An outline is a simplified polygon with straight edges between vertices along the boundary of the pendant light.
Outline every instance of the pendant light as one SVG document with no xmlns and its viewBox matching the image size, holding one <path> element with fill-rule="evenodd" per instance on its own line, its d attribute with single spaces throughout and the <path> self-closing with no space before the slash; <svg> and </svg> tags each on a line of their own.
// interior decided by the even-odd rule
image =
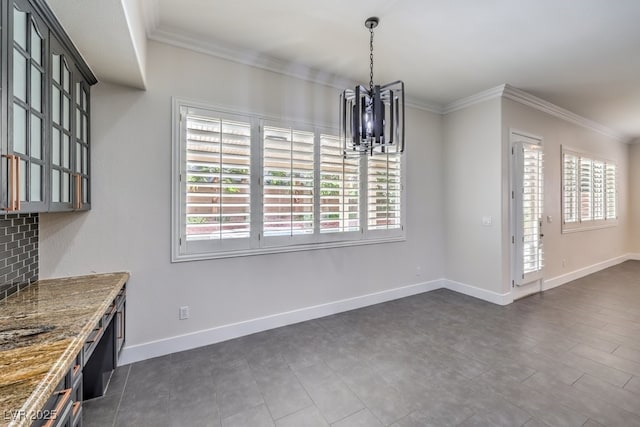
<svg viewBox="0 0 640 427">
<path fill-rule="evenodd" d="M 404 83 L 400 80 L 384 85 L 373 85 L 373 30 L 379 25 L 379 20 L 376 16 L 365 20 L 365 27 L 370 31 L 370 79 L 368 88 L 361 85 L 343 91 L 340 97 L 340 136 L 343 141 L 344 157 L 355 157 L 363 155 L 398 154 L 403 153 L 405 148 L 404 133 Z"/>
</svg>

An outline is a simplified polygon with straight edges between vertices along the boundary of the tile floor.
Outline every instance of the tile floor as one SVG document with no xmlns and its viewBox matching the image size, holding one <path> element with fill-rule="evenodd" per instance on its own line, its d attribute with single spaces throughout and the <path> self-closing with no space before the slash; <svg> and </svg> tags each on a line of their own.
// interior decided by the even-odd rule
<svg viewBox="0 0 640 427">
<path fill-rule="evenodd" d="M 286 427 L 321 426 L 527 426 L 640 426 L 640 261 L 629 261 L 503 308 L 444 289 L 290 326 L 118 368 L 105 397 L 85 403 L 84 426 L 271 426 Z"/>
</svg>

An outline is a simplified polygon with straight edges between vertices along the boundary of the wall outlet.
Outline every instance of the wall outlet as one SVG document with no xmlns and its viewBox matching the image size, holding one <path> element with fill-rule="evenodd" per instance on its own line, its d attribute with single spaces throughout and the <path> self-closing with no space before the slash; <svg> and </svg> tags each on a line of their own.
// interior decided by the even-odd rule
<svg viewBox="0 0 640 427">
<path fill-rule="evenodd" d="M 183 306 L 179 307 L 179 320 L 184 320 L 189 318 L 190 316 L 190 310 L 189 306 Z"/>
<path fill-rule="evenodd" d="M 422 273 L 422 271 L 421 266 L 417 266 L 416 269 L 415 275 L 416 277 L 420 277 Z"/>
<path fill-rule="evenodd" d="M 562 267 L 565 268 L 566 266 L 566 259 L 562 259 Z"/>
</svg>

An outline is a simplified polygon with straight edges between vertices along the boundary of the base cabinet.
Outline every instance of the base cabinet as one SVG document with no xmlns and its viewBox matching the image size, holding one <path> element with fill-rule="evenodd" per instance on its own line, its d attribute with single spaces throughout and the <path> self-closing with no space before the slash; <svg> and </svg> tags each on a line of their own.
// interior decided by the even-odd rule
<svg viewBox="0 0 640 427">
<path fill-rule="evenodd" d="M 31 414 L 33 427 L 73 427 L 82 426 L 82 401 L 102 396 L 105 391 L 113 371 L 117 366 L 117 361 L 124 342 L 125 333 L 126 283 L 96 325 L 81 350 L 76 356 L 72 366 L 57 386 L 42 410 L 35 414 Z"/>
</svg>

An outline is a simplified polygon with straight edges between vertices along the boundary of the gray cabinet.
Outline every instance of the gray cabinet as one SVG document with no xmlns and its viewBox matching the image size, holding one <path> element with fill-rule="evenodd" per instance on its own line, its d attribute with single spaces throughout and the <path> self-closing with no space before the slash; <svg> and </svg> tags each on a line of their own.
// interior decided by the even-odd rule
<svg viewBox="0 0 640 427">
<path fill-rule="evenodd" d="M 0 180 L 2 184 L 0 207 L 5 212 L 37 212 L 81 210 L 90 208 L 89 130 L 90 104 L 90 86 L 98 82 L 46 4 L 44 0 L 12 0 L 2 2 L 0 17 L 2 21 L 2 40 L 0 51 L 2 58 L 2 115 L 0 129 L 2 156 Z"/>
<path fill-rule="evenodd" d="M 43 408 L 31 416 L 33 420 L 30 427 L 50 427 L 54 426 L 75 427 L 82 426 L 82 402 L 86 400 L 99 397 L 103 395 L 110 380 L 124 342 L 125 325 L 126 288 L 126 282 L 96 324 L 86 340 L 84 345 L 76 356 L 68 371 L 56 387 Z"/>
</svg>

